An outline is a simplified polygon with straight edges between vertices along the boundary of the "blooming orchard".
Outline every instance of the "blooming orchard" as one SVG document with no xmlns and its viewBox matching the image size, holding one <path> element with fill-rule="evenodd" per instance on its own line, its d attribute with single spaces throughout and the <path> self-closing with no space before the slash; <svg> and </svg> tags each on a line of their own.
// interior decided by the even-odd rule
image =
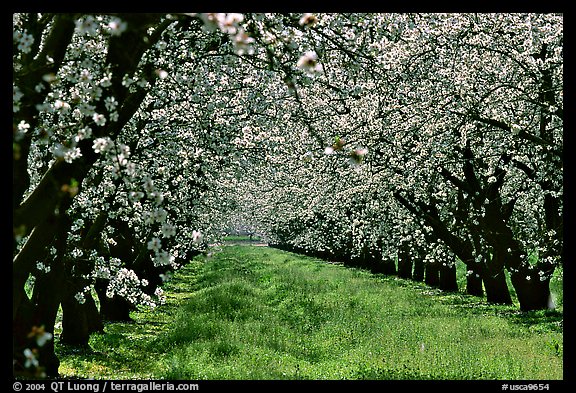
<svg viewBox="0 0 576 393">
<path fill-rule="evenodd" d="M 65 325 L 62 339 L 86 341 L 99 324 L 75 324 L 75 320 L 127 318 L 135 305 L 155 306 L 165 300 L 160 286 L 167 275 L 220 238 L 224 229 L 237 225 L 255 229 L 275 245 L 332 258 L 380 271 L 433 281 L 432 269 L 440 270 L 445 289 L 453 289 L 449 278 L 458 262 L 466 265 L 470 288 L 483 281 L 488 301 L 511 301 L 503 274 L 510 274 L 522 310 L 545 308 L 548 304 L 550 278 L 562 261 L 563 35 L 561 14 L 92 14 L 34 14 L 13 15 L 13 216 L 15 372 L 58 373 L 53 341 L 29 342 L 28 333 L 35 327 L 52 334 L 59 303 L 63 305 Z"/>
</svg>

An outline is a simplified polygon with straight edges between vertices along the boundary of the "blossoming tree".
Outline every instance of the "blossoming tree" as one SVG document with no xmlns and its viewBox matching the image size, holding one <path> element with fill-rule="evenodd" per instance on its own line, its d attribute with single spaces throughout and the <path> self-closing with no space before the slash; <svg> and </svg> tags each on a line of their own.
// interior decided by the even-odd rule
<svg viewBox="0 0 576 393">
<path fill-rule="evenodd" d="M 278 246 L 426 282 L 450 291 L 455 289 L 455 263 L 466 264 L 469 293 L 482 295 L 482 283 L 489 301 L 511 303 L 504 274 L 510 274 L 522 311 L 549 307 L 549 279 L 562 261 L 562 16 L 553 14 L 104 14 L 33 14 L 14 14 L 13 87 L 13 354 L 16 373 L 41 372 L 56 376 L 58 368 L 52 336 L 59 305 L 63 306 L 63 342 L 86 343 L 91 332 L 102 328 L 101 319 L 126 319 L 135 305 L 155 306 L 162 301 L 161 283 L 173 271 L 218 238 L 230 222 L 241 218 Z"/>
</svg>

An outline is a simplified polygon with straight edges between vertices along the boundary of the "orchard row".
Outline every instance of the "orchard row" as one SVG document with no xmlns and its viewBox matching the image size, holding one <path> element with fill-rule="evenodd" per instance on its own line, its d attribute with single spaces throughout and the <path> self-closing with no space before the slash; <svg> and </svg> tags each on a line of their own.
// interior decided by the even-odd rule
<svg viewBox="0 0 576 393">
<path fill-rule="evenodd" d="M 223 228 L 236 225 L 253 228 L 279 247 L 344 261 L 385 273 L 397 266 L 399 275 L 439 277 L 451 288 L 455 262 L 467 265 L 469 293 L 481 294 L 484 287 L 488 302 L 511 302 L 504 273 L 509 274 L 522 310 L 548 308 L 550 277 L 562 263 L 563 73 L 563 19 L 555 14 L 28 14 L 13 15 L 13 354 L 15 375 L 57 375 L 59 362 L 54 351 L 54 326 L 61 305 L 63 329 L 59 342 L 86 344 L 91 333 L 102 329 L 102 320 L 125 320 L 136 305 L 154 307 L 164 301 L 161 284 L 172 272 L 221 237 Z"/>
</svg>

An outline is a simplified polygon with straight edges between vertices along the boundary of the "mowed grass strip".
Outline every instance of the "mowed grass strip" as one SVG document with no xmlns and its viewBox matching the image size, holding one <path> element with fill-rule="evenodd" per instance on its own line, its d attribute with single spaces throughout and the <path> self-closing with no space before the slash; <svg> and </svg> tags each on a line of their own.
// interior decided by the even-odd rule
<svg viewBox="0 0 576 393">
<path fill-rule="evenodd" d="M 205 379 L 449 379 L 555 380 L 563 378 L 562 314 L 552 311 L 522 314 L 513 306 L 487 306 L 476 298 L 458 294 L 444 294 L 420 284 L 329 263 L 266 247 L 228 246 L 208 257 L 200 257 L 176 273 L 165 289 L 169 295 L 168 303 L 154 310 L 133 313 L 135 324 L 107 324 L 106 333 L 93 335 L 91 339 L 92 352 L 75 353 L 68 350 L 62 360 L 62 376 L 105 378 Z"/>
</svg>

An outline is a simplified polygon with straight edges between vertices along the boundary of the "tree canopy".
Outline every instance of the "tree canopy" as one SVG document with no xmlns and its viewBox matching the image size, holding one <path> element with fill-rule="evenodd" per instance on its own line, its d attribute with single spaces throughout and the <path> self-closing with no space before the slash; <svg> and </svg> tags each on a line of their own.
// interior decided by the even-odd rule
<svg viewBox="0 0 576 393">
<path fill-rule="evenodd" d="M 312 14 L 202 13 L 180 14 L 78 14 L 22 13 L 13 15 L 13 312 L 15 369 L 35 371 L 22 349 L 36 348 L 50 375 L 58 368 L 51 346 L 30 342 L 30 328 L 41 325 L 52 334 L 59 303 L 73 300 L 88 310 L 94 289 L 100 292 L 102 304 L 111 299 L 153 307 L 162 302 L 161 279 L 218 240 L 230 224 L 248 226 L 276 245 L 371 267 L 391 261 L 422 261 L 425 266 L 465 264 L 470 276 L 484 280 L 487 293 L 494 277 L 510 274 L 522 311 L 550 307 L 548 284 L 555 268 L 563 264 L 563 15 L 552 13 L 330 13 Z M 91 331 L 87 316 L 82 339 Z"/>
</svg>

